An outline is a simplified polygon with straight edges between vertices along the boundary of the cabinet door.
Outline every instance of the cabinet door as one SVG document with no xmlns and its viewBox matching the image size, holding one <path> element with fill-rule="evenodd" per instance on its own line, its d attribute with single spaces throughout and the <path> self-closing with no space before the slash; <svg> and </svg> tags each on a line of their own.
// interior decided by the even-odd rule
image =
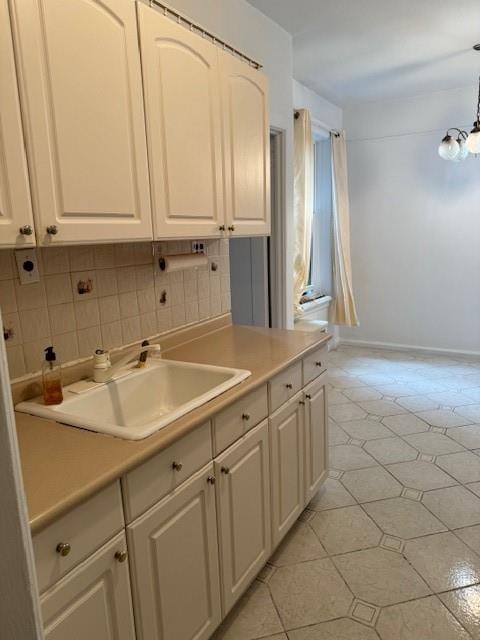
<svg viewBox="0 0 480 640">
<path fill-rule="evenodd" d="M 213 467 L 211 463 L 128 527 L 128 539 L 132 563 L 132 575 L 138 640 L 201 640 L 209 638 L 220 621 L 220 596 L 218 566 L 218 549 L 216 528 L 215 491 L 213 482 Z"/>
<path fill-rule="evenodd" d="M 130 0 L 13 0 L 11 5 L 21 84 L 21 95 L 26 127 L 26 139 L 38 240 L 42 245 L 151 239 L 152 235 L 144 117 L 135 7 Z"/>
<path fill-rule="evenodd" d="M 299 393 L 276 412 L 270 419 L 271 467 L 272 501 L 272 531 L 273 545 L 277 546 L 301 513 L 304 505 L 304 468 L 303 464 L 304 430 L 303 394 Z"/>
<path fill-rule="evenodd" d="M 217 479 L 217 506 L 220 542 L 220 550 L 223 594 L 223 614 L 227 613 L 268 559 L 271 551 L 269 459 L 268 448 L 268 422 L 264 421 L 231 447 L 215 460 L 215 475 Z"/>
<path fill-rule="evenodd" d="M 7 0 L 0 0 L 0 247 L 19 246 L 30 246 L 35 244 L 28 178 L 25 155 L 14 58 L 8 6 Z M 27 233 L 20 233 L 20 229 Z"/>
<path fill-rule="evenodd" d="M 217 47 L 153 9 L 138 2 L 138 8 L 145 98 L 155 238 L 209 237 L 220 235 L 219 226 L 223 225 L 223 204 L 220 93 Z"/>
<path fill-rule="evenodd" d="M 305 499 L 307 503 L 312 499 L 326 478 L 328 471 L 328 457 L 327 434 L 328 417 L 327 394 L 327 373 L 322 373 L 315 381 L 305 388 L 304 394 L 305 400 Z"/>
<path fill-rule="evenodd" d="M 121 533 L 42 595 L 41 603 L 45 632 L 45 640 L 135 640 L 134 628 L 129 579 L 128 563 L 118 561 L 114 555 L 118 552 L 124 552 L 126 548 L 124 533 Z"/>
<path fill-rule="evenodd" d="M 270 163 L 269 138 L 268 83 L 264 74 L 231 55 L 219 51 L 222 63 L 224 130 L 225 170 L 227 229 L 234 235 L 270 235 Z"/>
</svg>

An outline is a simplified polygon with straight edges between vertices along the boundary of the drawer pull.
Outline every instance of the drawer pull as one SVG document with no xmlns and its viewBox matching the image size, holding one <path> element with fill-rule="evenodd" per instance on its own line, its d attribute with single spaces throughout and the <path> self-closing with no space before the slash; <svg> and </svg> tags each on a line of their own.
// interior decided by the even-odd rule
<svg viewBox="0 0 480 640">
<path fill-rule="evenodd" d="M 305 394 L 305 398 L 309 400 L 311 400 L 312 396 L 309 394 Z"/>
<path fill-rule="evenodd" d="M 127 552 L 125 551 L 117 551 L 114 556 L 116 560 L 120 563 L 122 563 L 126 561 L 127 557 Z"/>
<path fill-rule="evenodd" d="M 173 469 L 178 472 L 179 472 L 182 470 L 183 466 L 183 464 L 175 461 L 172 464 L 172 469 Z"/>
<path fill-rule="evenodd" d="M 249 421 L 251 417 L 250 414 L 246 413 L 243 413 L 242 415 L 242 419 L 246 421 Z"/>
<path fill-rule="evenodd" d="M 230 469 L 228 467 L 222 466 L 221 468 L 221 472 L 227 475 L 230 473 Z"/>
<path fill-rule="evenodd" d="M 212 485 L 214 485 L 216 481 L 216 478 L 214 476 L 211 476 L 207 477 L 207 482 Z"/>
<path fill-rule="evenodd" d="M 293 389 L 293 385 L 290 383 L 286 383 L 286 388 L 290 390 Z"/>
<path fill-rule="evenodd" d="M 62 542 L 58 544 L 56 548 L 56 552 L 60 554 L 63 558 L 64 557 L 68 556 L 71 550 L 71 545 L 68 543 L 64 543 Z"/>
<path fill-rule="evenodd" d="M 322 366 L 322 362 L 321 361 L 317 361 L 316 363 L 315 361 L 315 366 L 320 367 Z"/>
</svg>

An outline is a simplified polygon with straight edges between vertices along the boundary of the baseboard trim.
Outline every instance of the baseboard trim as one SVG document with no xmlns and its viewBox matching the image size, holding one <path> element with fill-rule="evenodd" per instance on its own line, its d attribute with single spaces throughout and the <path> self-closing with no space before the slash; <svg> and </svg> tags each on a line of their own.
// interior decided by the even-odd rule
<svg viewBox="0 0 480 640">
<path fill-rule="evenodd" d="M 394 351 L 407 351 L 439 355 L 445 355 L 480 356 L 480 351 L 463 350 L 449 349 L 403 344 L 385 342 L 357 340 L 353 339 L 344 339 L 339 337 L 335 346 L 343 345 L 370 348 L 377 348 L 386 349 Z"/>
</svg>

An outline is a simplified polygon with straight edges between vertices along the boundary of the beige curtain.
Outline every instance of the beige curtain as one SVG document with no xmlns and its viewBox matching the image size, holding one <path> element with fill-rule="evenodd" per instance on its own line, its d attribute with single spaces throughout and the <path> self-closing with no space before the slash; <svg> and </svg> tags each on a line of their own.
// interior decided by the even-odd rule
<svg viewBox="0 0 480 640">
<path fill-rule="evenodd" d="M 297 110 L 294 122 L 294 221 L 295 235 L 294 258 L 294 299 L 295 313 L 301 313 L 300 300 L 308 279 L 310 265 L 312 218 L 313 214 L 314 164 L 314 150 L 310 115 L 307 109 Z"/>
<path fill-rule="evenodd" d="M 332 135 L 332 178 L 333 220 L 332 224 L 333 232 L 333 246 L 332 250 L 333 262 L 333 287 L 334 291 L 333 302 L 330 307 L 330 321 L 335 324 L 353 327 L 359 324 L 356 311 L 352 285 L 352 274 L 350 248 L 350 227 L 347 168 L 345 136 L 343 132 L 338 135 Z"/>
</svg>

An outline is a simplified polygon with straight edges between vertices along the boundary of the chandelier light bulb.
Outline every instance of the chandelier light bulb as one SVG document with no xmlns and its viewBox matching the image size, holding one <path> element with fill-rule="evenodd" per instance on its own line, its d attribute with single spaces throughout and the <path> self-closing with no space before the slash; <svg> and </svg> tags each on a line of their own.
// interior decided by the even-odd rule
<svg viewBox="0 0 480 640">
<path fill-rule="evenodd" d="M 469 152 L 473 154 L 480 154 L 480 123 L 478 122 L 474 124 L 474 127 L 468 136 L 466 142 L 466 146 Z"/>
<path fill-rule="evenodd" d="M 454 160 L 460 152 L 460 146 L 458 142 L 451 136 L 448 133 L 442 140 L 439 146 L 438 151 L 440 157 L 446 160 Z M 479 141 L 480 144 L 480 138 Z"/>
<path fill-rule="evenodd" d="M 453 161 L 460 162 L 466 159 L 469 155 L 469 150 L 466 144 L 466 140 L 462 137 L 458 136 L 457 141 L 459 145 L 459 151 L 457 155 Z"/>
</svg>

